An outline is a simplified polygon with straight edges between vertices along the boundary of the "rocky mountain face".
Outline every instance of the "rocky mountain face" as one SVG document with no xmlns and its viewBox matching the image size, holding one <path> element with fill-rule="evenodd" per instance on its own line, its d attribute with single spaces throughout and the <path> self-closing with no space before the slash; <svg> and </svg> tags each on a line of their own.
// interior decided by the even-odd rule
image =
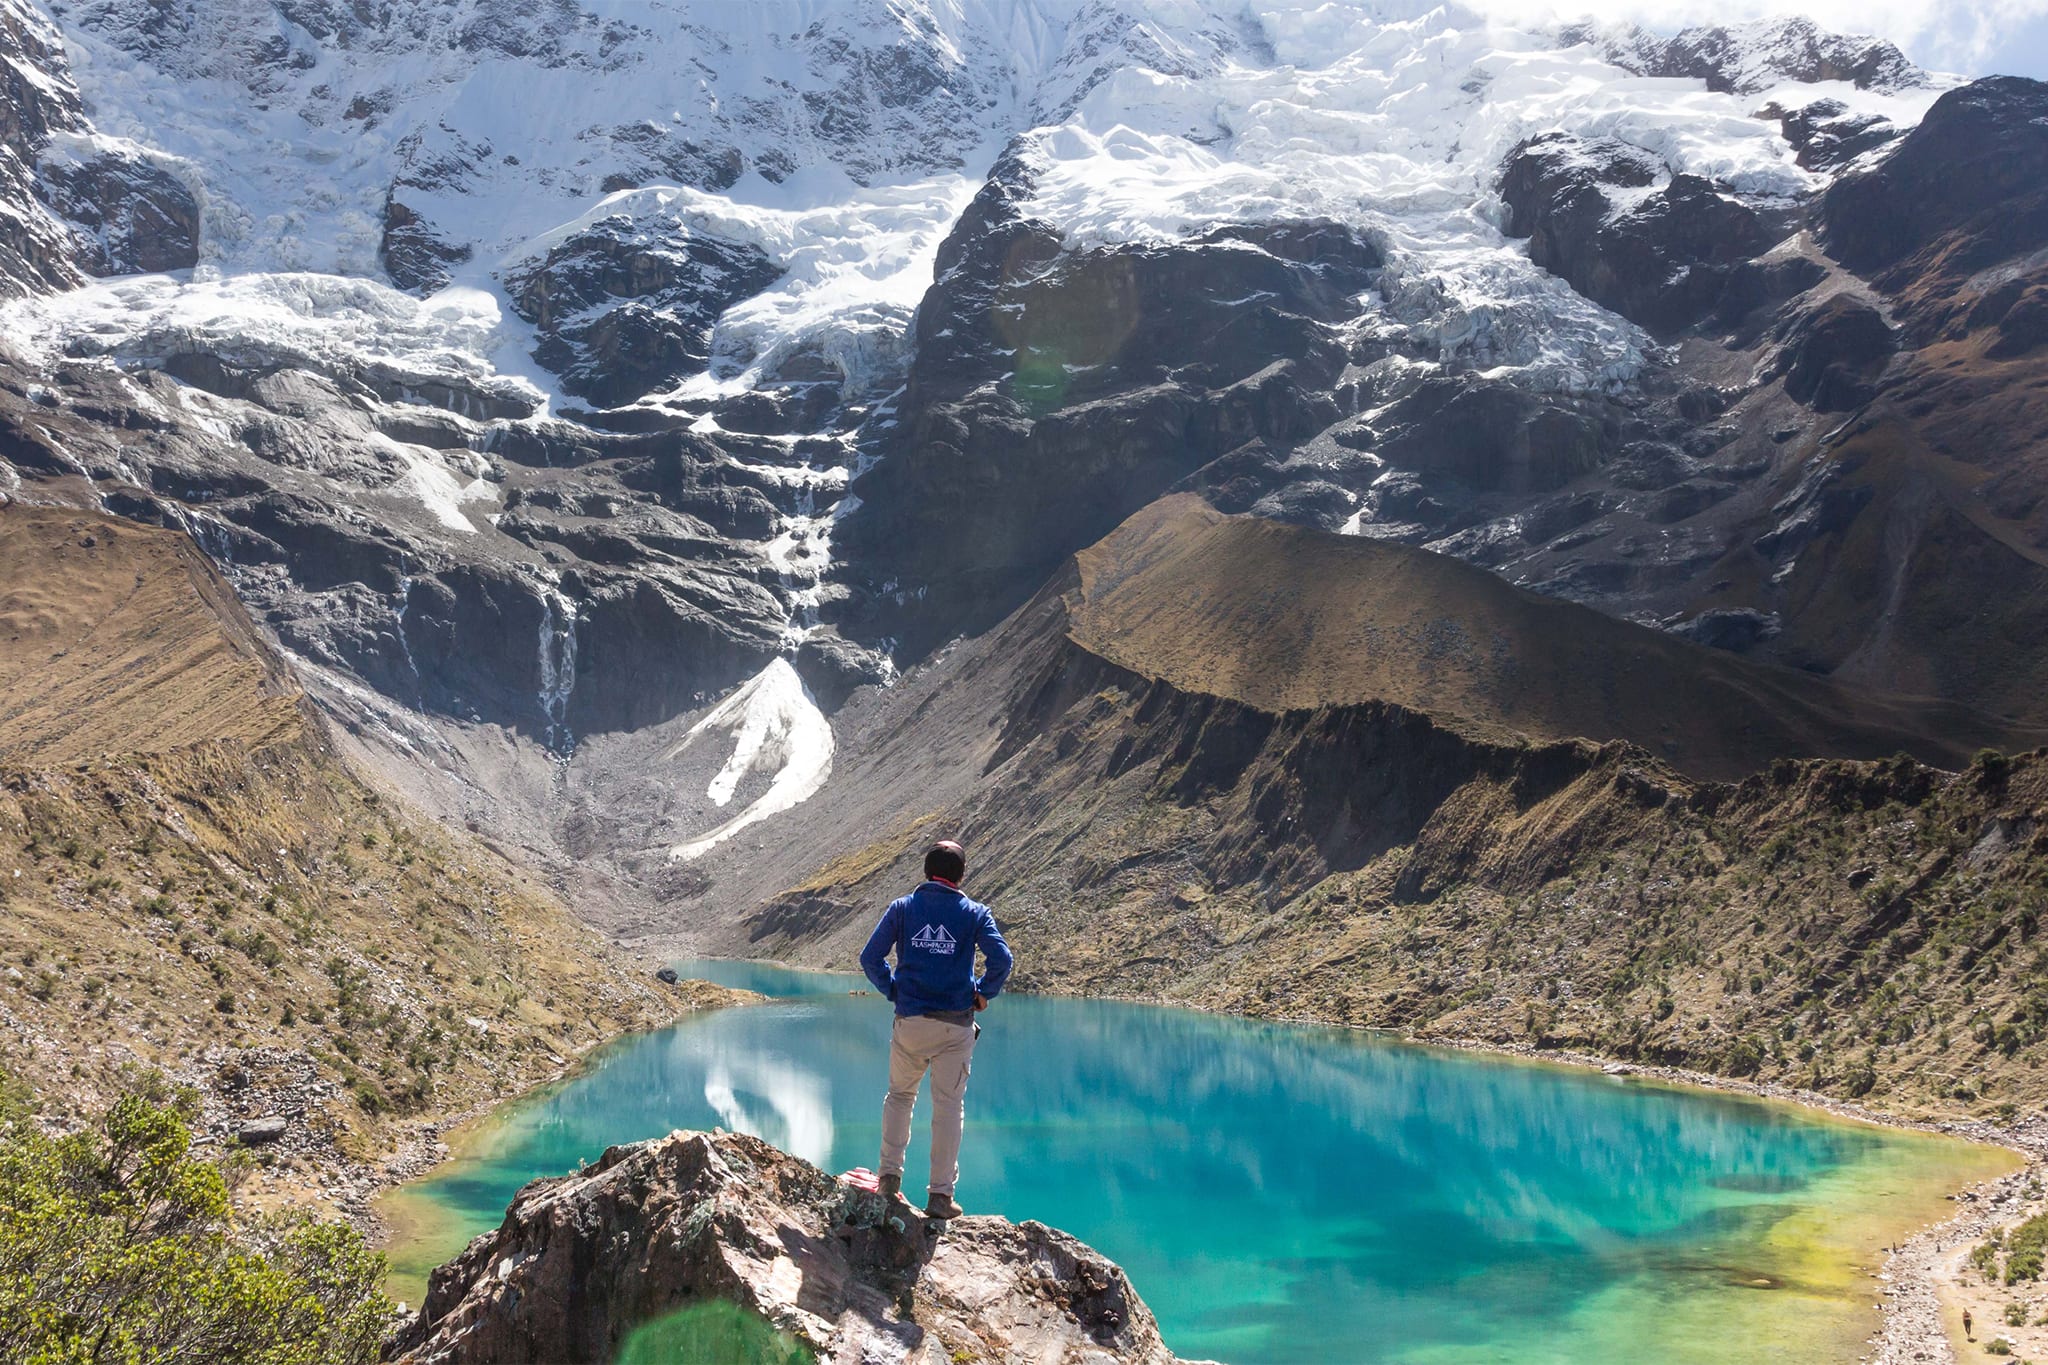
<svg viewBox="0 0 2048 1365">
<path fill-rule="evenodd" d="M 58 29 L 30 0 L 8 0 L 0 9 L 0 187 L 0 295 L 74 286 L 87 277 L 182 269 L 197 263 L 199 208 L 191 190 L 173 170 L 138 148 L 94 135 L 84 111 Z"/>
<path fill-rule="evenodd" d="M 1682 32 L 1538 27 L 1415 1 L 1319 9 L 1157 0 L 930 0 L 700 7 L 490 0 L 356 4 L 1 0 L 0 492 L 182 530 L 204 549 L 358 756 L 434 815 L 494 836 L 617 933 L 719 934 L 764 892 L 769 836 L 802 811 L 864 848 L 874 833 L 811 804 L 854 770 L 892 683 L 1027 604 L 1068 561 L 1166 494 L 1198 494 L 1221 511 L 1459 560 L 1510 585 L 1664 632 L 1643 659 L 1684 659 L 1746 700 L 1697 713 L 1740 729 L 1658 731 L 1648 662 L 1566 723 L 1511 707 L 1511 689 L 1461 686 L 1458 720 L 1550 742 L 1629 739 L 1702 781 L 1787 754 L 1869 757 L 1883 745 L 1951 765 L 1978 743 L 2022 743 L 2045 714 L 2039 420 L 2044 86 L 1923 74 L 1888 44 L 1789 21 Z M 1477 592 L 1403 634 L 1389 678 L 1577 677 L 1482 630 Z"/>
<path fill-rule="evenodd" d="M 418 1319 L 395 1339 L 393 1359 L 416 1363 L 612 1360 L 633 1330 L 724 1302 L 732 1304 L 820 1362 L 1108 1361 L 1171 1365 L 1151 1315 L 1120 1269 L 1070 1237 L 1031 1221 L 1016 1226 L 996 1217 L 967 1217 L 938 1228 L 903 1204 L 854 1188 L 750 1136 L 678 1132 L 666 1138 L 611 1149 L 576 1175 L 534 1182 L 517 1195 L 501 1227 L 437 1271 Z"/>
<path fill-rule="evenodd" d="M 1790 80 L 1804 84 L 1840 82 L 1885 93 L 1926 87 L 1929 78 L 1889 43 L 1827 32 L 1805 18 L 1790 17 L 1743 27 L 1697 26 L 1668 37 L 1628 27 L 1584 26 L 1570 31 L 1568 36 L 1591 42 L 1615 64 L 1640 75 L 1698 80 L 1709 89 L 1751 96 Z"/>
<path fill-rule="evenodd" d="M 2006 686 L 2028 668 L 1970 664 L 1985 612 L 2031 611 L 2038 550 L 2030 533 L 2024 399 L 2038 356 L 2025 329 L 2039 235 L 2032 208 L 2041 85 L 1991 80 L 1941 95 L 1911 132 L 1829 100 L 1769 106 L 1804 164 L 1835 171 L 1823 195 L 1749 194 L 1627 138 L 1546 132 L 1513 146 L 1497 171 L 1504 230 L 1537 264 L 1657 343 L 1627 382 L 1559 390 L 1494 370 L 1398 319 L 1384 238 L 1331 224 L 1268 224 L 1314 246 L 1288 269 L 1334 286 L 1334 312 L 1288 284 L 1244 277 L 1259 234 L 1234 232 L 1149 248 L 1056 249 L 1057 229 L 1029 218 L 1031 161 L 1007 156 L 943 248 L 900 411 L 839 542 L 884 564 L 902 602 L 877 598 L 873 630 L 918 642 L 1017 603 L 1068 553 L 1162 491 L 1198 488 L 1227 509 L 1405 541 L 1469 560 L 1523 585 L 1718 645 L 1874 687 L 1942 696 L 2027 716 L 2032 704 Z M 2012 413 L 1988 439 L 1996 456 L 1956 455 L 1964 405 L 1990 400 Z M 1873 484 L 1866 451 L 1875 445 L 1927 450 L 1934 460 Z M 959 499 L 903 497 L 896 488 L 958 480 Z M 1921 577 L 1923 534 L 1943 544 L 1944 575 Z M 1846 556 L 1899 569 L 1888 585 L 1842 567 Z M 1880 63 L 1857 80 L 1883 89 L 1917 84 Z M 1137 260 L 1169 259 L 1173 289 L 1145 280 Z M 1979 603 L 1947 625 L 1928 593 Z M 1942 343 L 1907 318 L 1941 311 Z"/>
</svg>

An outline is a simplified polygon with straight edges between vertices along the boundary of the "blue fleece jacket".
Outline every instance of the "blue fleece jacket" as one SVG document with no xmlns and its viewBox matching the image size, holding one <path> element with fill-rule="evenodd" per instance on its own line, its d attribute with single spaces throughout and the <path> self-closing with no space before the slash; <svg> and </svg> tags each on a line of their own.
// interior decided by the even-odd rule
<svg viewBox="0 0 2048 1365">
<path fill-rule="evenodd" d="M 991 1000 L 1000 992 L 1012 969 L 1013 959 L 990 909 L 942 882 L 927 881 L 911 894 L 893 902 L 884 913 L 859 957 L 863 971 L 875 988 L 894 1003 L 899 1017 L 971 1009 L 976 992 Z M 978 979 L 973 972 L 976 948 L 986 957 L 986 972 Z M 893 973 L 887 960 L 892 948 L 898 956 Z"/>
</svg>

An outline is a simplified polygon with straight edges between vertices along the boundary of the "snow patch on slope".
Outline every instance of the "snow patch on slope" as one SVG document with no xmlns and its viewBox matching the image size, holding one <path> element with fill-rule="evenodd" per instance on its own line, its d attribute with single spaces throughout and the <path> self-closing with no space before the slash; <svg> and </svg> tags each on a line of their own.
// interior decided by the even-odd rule
<svg viewBox="0 0 2048 1365">
<path fill-rule="evenodd" d="M 376 280 L 317 273 L 246 274 L 190 279 L 184 273 L 108 278 L 65 293 L 24 298 L 0 304 L 0 330 L 32 358 L 46 363 L 62 355 L 99 356 L 152 365 L 174 355 L 204 352 L 248 364 L 287 364 L 334 374 L 373 364 L 424 380 L 445 380 L 503 392 L 528 404 L 545 405 L 548 391 L 518 374 L 524 326 L 503 311 L 496 296 L 483 289 L 451 287 L 422 301 Z"/>
<path fill-rule="evenodd" d="M 821 789 L 830 774 L 834 745 L 831 727 L 790 662 L 779 657 L 700 719 L 664 758 L 673 761 L 698 744 L 730 739 L 732 753 L 710 782 L 706 792 L 715 807 L 726 807 L 749 776 L 768 775 L 767 788 L 739 813 L 705 834 L 671 847 L 670 857 L 691 860 L 755 823 L 800 804 Z"/>
<path fill-rule="evenodd" d="M 670 398 L 708 399 L 746 390 L 802 349 L 815 352 L 841 369 L 848 394 L 861 394 L 902 373 L 909 320 L 929 283 L 937 246 L 979 187 L 979 178 L 950 174 L 871 189 L 848 187 L 844 198 L 806 208 L 751 201 L 667 183 L 614 192 L 586 211 L 508 250 L 495 266 L 501 278 L 540 260 L 553 248 L 606 220 L 622 217 L 640 225 L 670 223 L 686 231 L 758 248 L 785 272 L 770 288 L 727 309 L 712 332 L 712 368 L 682 385 Z"/>
<path fill-rule="evenodd" d="M 463 510 L 464 503 L 496 503 L 499 491 L 478 471 L 488 467 L 487 462 L 466 452 L 444 452 L 396 441 L 380 433 L 370 433 L 370 444 L 397 457 L 404 471 L 382 491 L 422 506 L 443 528 L 471 536 L 478 530 Z M 451 457 L 467 465 L 465 479 L 449 467 Z"/>
</svg>

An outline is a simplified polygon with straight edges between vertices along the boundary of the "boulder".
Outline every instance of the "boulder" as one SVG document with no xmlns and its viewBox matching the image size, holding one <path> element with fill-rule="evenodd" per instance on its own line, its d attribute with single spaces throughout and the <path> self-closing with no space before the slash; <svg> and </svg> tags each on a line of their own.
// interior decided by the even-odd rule
<svg viewBox="0 0 2048 1365">
<path fill-rule="evenodd" d="M 905 1204 L 842 1182 L 752 1136 L 679 1131 L 663 1139 L 612 1148 L 594 1165 L 572 1176 L 536 1181 L 517 1194 L 501 1225 L 433 1274 L 424 1307 L 388 1346 L 387 1357 L 414 1365 L 467 1365 L 513 1361 L 610 1362 L 634 1328 L 719 1300 L 801 1342 L 823 1364 L 872 1361 L 1090 1361 L 1171 1365 L 1152 1316 L 1119 1268 L 1076 1240 L 1041 1224 L 978 1216 L 952 1220 L 942 1235 Z"/>
<path fill-rule="evenodd" d="M 288 1130 L 290 1121 L 286 1116 L 274 1115 L 253 1120 L 243 1124 L 237 1129 L 236 1140 L 241 1146 L 248 1147 L 270 1144 L 281 1140 Z"/>
</svg>

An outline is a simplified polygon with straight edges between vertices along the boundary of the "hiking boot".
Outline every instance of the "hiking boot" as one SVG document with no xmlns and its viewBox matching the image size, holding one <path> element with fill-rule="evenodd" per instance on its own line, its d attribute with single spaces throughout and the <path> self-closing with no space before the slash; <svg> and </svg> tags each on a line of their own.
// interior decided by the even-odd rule
<svg viewBox="0 0 2048 1365">
<path fill-rule="evenodd" d="M 950 1220 L 964 1216 L 964 1210 L 953 1198 L 950 1194 L 931 1192 L 924 1213 L 926 1218 L 938 1220 Z"/>
<path fill-rule="evenodd" d="M 888 1198 L 901 1198 L 901 1174 L 884 1174 L 879 1178 L 878 1187 L 879 1193 Z"/>
</svg>

